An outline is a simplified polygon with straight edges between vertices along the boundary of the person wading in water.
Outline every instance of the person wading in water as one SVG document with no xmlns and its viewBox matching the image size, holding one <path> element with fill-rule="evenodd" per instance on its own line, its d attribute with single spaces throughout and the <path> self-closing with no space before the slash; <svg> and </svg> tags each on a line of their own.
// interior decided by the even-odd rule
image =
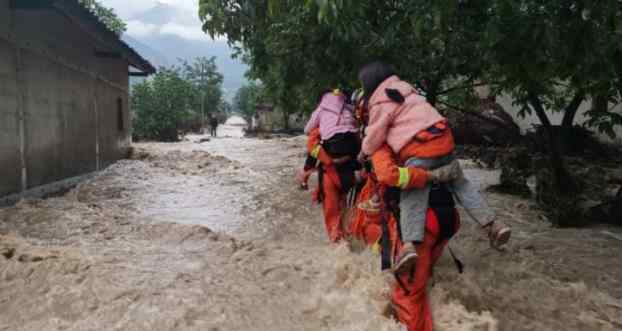
<svg viewBox="0 0 622 331">
<path fill-rule="evenodd" d="M 305 128 L 305 133 L 309 136 L 310 156 L 305 165 L 305 170 L 301 180 L 301 185 L 306 188 L 306 183 L 314 163 L 313 159 L 321 159 L 318 171 L 319 186 L 315 200 L 322 203 L 326 229 L 330 241 L 334 243 L 338 242 L 344 238 L 344 229 L 342 229 L 341 220 L 346 195 L 355 184 L 355 172 L 360 168 L 356 158 L 360 150 L 360 141 L 358 137 L 358 130 L 352 107 L 346 94 L 339 90 L 324 90 L 320 95 L 317 108 L 313 113 Z"/>
</svg>

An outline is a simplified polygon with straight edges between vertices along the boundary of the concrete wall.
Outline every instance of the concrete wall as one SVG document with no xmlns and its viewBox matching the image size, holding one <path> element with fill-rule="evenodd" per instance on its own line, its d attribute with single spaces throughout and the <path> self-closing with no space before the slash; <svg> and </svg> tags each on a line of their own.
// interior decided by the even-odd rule
<svg viewBox="0 0 622 331">
<path fill-rule="evenodd" d="M 10 0 L 0 0 L 0 197 L 95 171 L 112 163 L 124 155 L 131 144 L 130 123 L 130 113 L 128 107 L 128 63 L 121 59 L 97 58 L 94 51 L 100 48 L 91 36 L 76 26 L 67 18 L 51 10 L 11 11 L 8 6 Z M 122 110 L 123 128 L 119 128 L 119 105 Z"/>
<path fill-rule="evenodd" d="M 20 140 L 17 101 L 17 91 L 14 66 L 15 59 L 7 43 L 0 39 L 0 196 L 18 191 L 21 187 L 21 181 Z"/>
<path fill-rule="evenodd" d="M 523 131 L 532 129 L 535 124 L 541 124 L 535 113 L 528 115 L 524 118 L 517 115 L 520 109 L 517 107 L 512 105 L 512 101 L 511 97 L 503 95 L 497 98 L 497 102 L 511 115 Z M 581 125 L 587 121 L 585 114 L 591 107 L 591 101 L 587 101 L 582 103 L 575 118 L 575 124 Z M 616 131 L 617 137 L 612 140 L 608 135 L 597 133 L 597 137 L 601 140 L 605 142 L 617 144 L 622 144 L 622 127 L 619 126 L 614 129 Z M 563 113 L 557 113 L 547 112 L 552 123 L 552 124 L 560 125 L 563 118 Z M 622 115 L 622 106 L 619 106 L 613 110 Z"/>
<path fill-rule="evenodd" d="M 499 95 L 496 100 L 514 119 L 523 132 L 532 129 L 534 125 L 541 124 L 535 113 L 523 117 L 517 116 L 520 109 L 519 107 L 513 105 L 513 99 L 508 95 Z M 581 125 L 587 121 L 585 114 L 591 107 L 591 101 L 589 100 L 581 104 L 575 118 L 575 124 Z M 608 135 L 597 133 L 597 137 L 602 141 L 622 145 L 622 127 L 613 128 L 618 136 L 612 140 Z M 563 113 L 558 113 L 546 112 L 553 125 L 560 125 L 563 118 Z M 476 87 L 476 92 L 481 98 L 488 96 L 490 93 L 490 89 L 486 86 Z M 622 106 L 617 106 L 613 111 L 622 115 Z"/>
</svg>

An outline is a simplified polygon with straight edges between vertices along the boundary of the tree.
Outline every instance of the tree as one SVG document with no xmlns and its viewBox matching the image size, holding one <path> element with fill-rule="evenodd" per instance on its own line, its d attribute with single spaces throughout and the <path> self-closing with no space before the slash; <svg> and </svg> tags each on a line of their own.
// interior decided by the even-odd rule
<svg viewBox="0 0 622 331">
<path fill-rule="evenodd" d="M 184 79 L 178 67 L 161 68 L 152 79 L 134 86 L 131 98 L 132 108 L 135 113 L 134 120 L 134 136 L 138 139 L 152 139 L 164 141 L 177 141 L 179 137 L 179 129 L 181 124 L 193 114 L 192 105 L 195 98 L 194 89 L 192 83 Z"/>
<path fill-rule="evenodd" d="M 348 47 L 339 44 L 339 52 L 322 49 L 330 44 L 323 39 L 323 32 L 327 32 L 330 28 L 317 25 L 315 12 L 299 1 L 269 2 L 265 1 L 235 1 L 203 0 L 200 4 L 200 14 L 204 23 L 204 29 L 213 36 L 226 35 L 231 45 L 237 48 L 240 56 L 250 65 L 249 79 L 259 79 L 263 82 L 267 96 L 282 110 L 285 120 L 290 114 L 303 109 L 312 109 L 311 101 L 318 89 L 354 81 L 352 74 L 354 70 L 352 66 L 342 65 L 339 70 L 346 69 L 349 75 L 340 75 L 338 70 L 332 70 L 334 62 L 341 62 L 348 59 Z M 327 57 L 321 54 L 332 54 Z"/>
<path fill-rule="evenodd" d="M 266 101 L 265 90 L 263 86 L 255 82 L 250 82 L 250 83 L 241 87 L 237 92 L 233 100 L 233 106 L 235 111 L 243 117 L 250 123 L 252 119 L 256 114 L 257 105 Z"/>
<path fill-rule="evenodd" d="M 564 112 L 563 127 L 572 127 L 579 107 L 586 99 L 595 100 L 593 109 L 587 113 L 590 119 L 587 124 L 613 136 L 613 126 L 622 124 L 622 116 L 611 111 L 609 105 L 620 103 L 622 87 L 622 12 L 618 0 L 591 1 L 565 0 L 423 0 L 419 1 L 327 0 L 296 1 L 292 0 L 200 0 L 200 12 L 204 30 L 213 36 L 224 35 L 250 65 L 249 75 L 262 81 L 275 102 L 287 111 L 311 110 L 315 94 L 322 88 L 343 85 L 355 86 L 357 69 L 368 61 L 378 59 L 394 64 L 402 78 L 415 83 L 430 102 L 442 110 L 466 110 L 478 101 L 473 88 L 479 85 L 489 85 L 495 94 L 512 95 L 515 104 L 522 106 L 521 114 L 535 112 L 547 137 L 555 189 L 559 192 L 574 192 L 577 187 L 565 167 L 559 143 L 559 132 L 549 118 L 550 112 Z"/>
<path fill-rule="evenodd" d="M 127 27 L 125 22 L 120 19 L 116 14 L 112 8 L 108 8 L 103 6 L 96 0 L 79 0 L 82 5 L 89 10 L 98 17 L 107 28 L 118 35 L 120 35 L 125 32 Z"/>
<path fill-rule="evenodd" d="M 622 38 L 620 3 L 614 0 L 593 2 L 560 0 L 554 1 L 523 0 L 519 1 L 495 0 L 488 5 L 489 19 L 482 46 L 490 50 L 490 63 L 486 74 L 501 81 L 496 91 L 510 94 L 514 99 L 515 103 L 522 106 L 522 113 L 535 112 L 546 134 L 550 151 L 550 160 L 554 177 L 554 185 L 558 192 L 570 193 L 575 192 L 577 187 L 565 168 L 559 144 L 559 138 L 546 111 L 562 112 L 564 116 L 561 125 L 567 128 L 571 127 L 580 104 L 586 99 L 605 100 L 604 105 L 587 113 L 591 118 L 588 124 L 595 125 L 602 131 L 613 133 L 613 125 L 622 124 L 621 116 L 609 111 L 607 106 L 609 102 L 620 103 L 620 71 L 621 61 L 620 54 Z"/>
<path fill-rule="evenodd" d="M 230 117 L 233 112 L 233 107 L 231 103 L 225 100 L 224 99 L 220 106 L 219 111 L 222 114 L 227 118 Z"/>
<path fill-rule="evenodd" d="M 213 36 L 224 35 L 250 65 L 249 77 L 263 81 L 272 100 L 286 113 L 313 110 L 317 92 L 323 89 L 338 87 L 353 88 L 358 86 L 357 71 L 365 63 L 379 59 L 395 64 L 403 79 L 416 82 L 431 103 L 441 106 L 469 103 L 475 104 L 474 86 L 494 83 L 478 81 L 486 59 L 478 41 L 488 20 L 482 0 L 464 2 L 448 1 L 393 1 L 389 2 L 341 0 L 311 1 L 238 1 L 201 0 L 200 9 L 204 30 Z"/>
<path fill-rule="evenodd" d="M 158 73 L 151 79 L 134 86 L 132 93 L 132 102 L 135 113 L 135 136 L 139 139 L 153 139 L 169 141 L 177 140 L 180 132 L 194 131 L 206 126 L 206 118 L 208 114 L 218 117 L 218 113 L 226 114 L 229 106 L 222 100 L 222 84 L 223 78 L 215 63 L 215 57 L 209 58 L 197 58 L 193 62 L 181 61 L 181 66 L 173 66 L 166 68 L 160 68 Z"/>
<path fill-rule="evenodd" d="M 185 61 L 181 61 L 182 67 L 182 72 L 184 79 L 188 81 L 192 84 L 196 91 L 198 99 L 198 112 L 203 115 L 218 112 L 223 101 L 222 96 L 222 90 L 223 76 L 218 70 L 216 63 L 216 57 L 213 56 L 209 58 L 203 57 L 198 57 L 191 63 Z"/>
</svg>

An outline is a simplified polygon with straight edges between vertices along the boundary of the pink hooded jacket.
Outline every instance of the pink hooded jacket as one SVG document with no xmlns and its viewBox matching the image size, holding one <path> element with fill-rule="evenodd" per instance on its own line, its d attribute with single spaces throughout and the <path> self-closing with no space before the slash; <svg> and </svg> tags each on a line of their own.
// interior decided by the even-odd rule
<svg viewBox="0 0 622 331">
<path fill-rule="evenodd" d="M 408 83 L 400 80 L 398 76 L 391 76 L 381 84 L 370 98 L 369 107 L 369 124 L 365 131 L 365 136 L 362 143 L 362 150 L 365 155 L 371 155 L 375 152 L 386 142 L 397 155 L 420 131 L 424 130 L 445 119 L 437 110 L 428 103 L 424 97 L 417 94 L 415 89 Z M 399 91 L 405 99 L 404 104 L 399 104 L 393 101 L 387 96 L 386 89 L 394 89 Z"/>
<path fill-rule="evenodd" d="M 353 113 L 353 107 L 346 103 L 345 96 L 342 94 L 327 93 L 323 96 L 319 105 L 312 115 L 305 128 L 305 133 L 308 134 L 314 129 L 319 127 L 322 140 L 327 140 L 339 133 L 354 132 L 358 131 Z"/>
</svg>

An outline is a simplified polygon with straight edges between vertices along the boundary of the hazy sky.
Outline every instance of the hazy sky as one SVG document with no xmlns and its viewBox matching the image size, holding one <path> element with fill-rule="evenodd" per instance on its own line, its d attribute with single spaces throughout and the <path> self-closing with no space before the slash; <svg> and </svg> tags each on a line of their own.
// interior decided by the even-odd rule
<svg viewBox="0 0 622 331">
<path fill-rule="evenodd" d="M 116 12 L 127 24 L 127 34 L 138 39 L 159 34 L 166 35 L 175 35 L 188 40 L 211 40 L 201 29 L 201 23 L 198 17 L 198 0 L 100 0 L 103 5 L 114 8 Z M 151 10 L 159 4 L 157 3 L 165 4 L 170 8 L 165 15 L 170 16 L 166 23 L 160 24 L 154 24 L 149 22 L 145 22 L 140 19 L 141 15 Z"/>
</svg>

